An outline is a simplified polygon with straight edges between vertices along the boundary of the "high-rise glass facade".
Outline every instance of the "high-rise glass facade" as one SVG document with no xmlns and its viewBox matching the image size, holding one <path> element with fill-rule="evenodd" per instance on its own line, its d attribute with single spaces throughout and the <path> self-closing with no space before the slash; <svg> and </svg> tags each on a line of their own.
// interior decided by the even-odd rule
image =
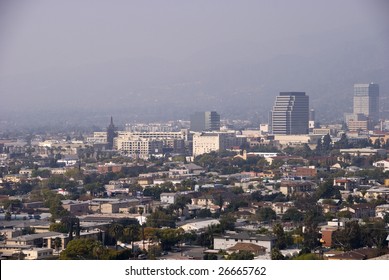
<svg viewBox="0 0 389 280">
<path fill-rule="evenodd" d="M 274 103 L 273 109 L 270 113 L 269 118 L 270 118 L 269 122 L 271 125 L 271 132 L 274 134 L 288 135 L 299 134 L 308 134 L 309 126 L 309 96 L 306 95 L 305 92 L 281 92 L 276 98 L 275 105 Z"/>
<path fill-rule="evenodd" d="M 206 131 L 219 131 L 220 129 L 220 116 L 217 112 L 213 111 L 209 111 L 205 112 L 197 112 L 191 115 L 190 122 L 190 130 L 199 132 Z"/>
</svg>

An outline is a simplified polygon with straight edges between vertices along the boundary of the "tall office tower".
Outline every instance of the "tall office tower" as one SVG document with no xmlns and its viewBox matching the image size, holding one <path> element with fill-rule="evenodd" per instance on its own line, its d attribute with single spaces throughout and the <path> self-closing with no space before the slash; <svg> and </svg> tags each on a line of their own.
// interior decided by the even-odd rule
<svg viewBox="0 0 389 280">
<path fill-rule="evenodd" d="M 279 96 L 276 97 L 276 100 L 272 110 L 269 115 L 271 126 L 271 130 L 273 134 L 289 135 L 298 134 L 308 134 L 309 122 L 309 96 L 306 95 L 305 92 L 280 92 Z"/>
<path fill-rule="evenodd" d="M 190 130 L 193 131 L 199 132 L 204 131 L 219 131 L 220 129 L 220 116 L 217 112 L 213 111 L 208 111 L 206 112 L 197 112 L 191 115 L 190 120 Z"/>
<path fill-rule="evenodd" d="M 366 116 L 370 121 L 377 122 L 379 119 L 379 84 L 369 83 L 371 84 L 354 84 L 354 89 L 353 112 L 355 114 L 362 114 Z"/>
<path fill-rule="evenodd" d="M 107 148 L 109 149 L 113 149 L 113 144 L 114 140 L 113 139 L 117 136 L 116 129 L 116 128 L 113 123 L 113 119 L 111 115 L 111 120 L 110 124 L 107 128 L 107 144 L 108 142 Z"/>
</svg>

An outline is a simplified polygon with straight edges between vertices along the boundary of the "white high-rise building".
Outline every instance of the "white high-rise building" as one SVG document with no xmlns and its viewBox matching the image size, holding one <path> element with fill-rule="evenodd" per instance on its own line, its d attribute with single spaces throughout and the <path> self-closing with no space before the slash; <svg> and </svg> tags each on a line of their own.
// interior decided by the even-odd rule
<svg viewBox="0 0 389 280">
<path fill-rule="evenodd" d="M 379 119 L 379 84 L 369 83 L 371 84 L 354 84 L 353 114 L 362 114 L 366 116 L 370 121 L 377 122 Z"/>
</svg>

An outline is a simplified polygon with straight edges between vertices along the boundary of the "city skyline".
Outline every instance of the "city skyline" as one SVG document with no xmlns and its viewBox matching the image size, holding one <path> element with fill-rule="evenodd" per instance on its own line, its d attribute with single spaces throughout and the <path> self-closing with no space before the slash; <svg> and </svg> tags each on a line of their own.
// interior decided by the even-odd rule
<svg viewBox="0 0 389 280">
<path fill-rule="evenodd" d="M 387 51 L 389 34 L 386 13 L 388 7 L 386 1 L 328 1 L 314 4 L 306 0 L 292 4 L 288 1 L 247 1 L 244 6 L 234 1 L 194 2 L 169 1 L 165 5 L 154 1 L 152 5 L 121 0 L 117 4 L 70 1 L 63 2 L 42 0 L 33 5 L 11 1 L 1 1 L 0 34 L 3 39 L 0 49 L 1 64 L 0 69 L 0 127 L 51 125 L 100 125 L 107 116 L 114 115 L 118 123 L 161 120 L 186 119 L 191 112 L 214 110 L 226 118 L 246 119 L 260 123 L 265 122 L 276 93 L 284 91 L 304 91 L 309 94 L 311 107 L 315 109 L 317 119 L 324 122 L 340 121 L 344 112 L 352 111 L 352 85 L 356 83 L 379 83 L 382 98 L 387 98 L 389 59 Z M 320 107 L 331 108 L 331 113 Z"/>
</svg>

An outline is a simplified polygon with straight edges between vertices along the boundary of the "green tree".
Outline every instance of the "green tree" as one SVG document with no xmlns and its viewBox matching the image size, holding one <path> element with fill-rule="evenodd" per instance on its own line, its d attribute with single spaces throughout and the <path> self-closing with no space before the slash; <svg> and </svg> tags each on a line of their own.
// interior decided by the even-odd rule
<svg viewBox="0 0 389 280">
<path fill-rule="evenodd" d="M 216 260 L 218 259 L 217 255 L 213 254 L 204 254 L 203 256 L 203 260 Z"/>
<path fill-rule="evenodd" d="M 59 223 L 54 223 L 50 225 L 49 230 L 50 231 L 63 233 L 67 233 L 68 231 L 67 225 L 61 222 Z"/>
<path fill-rule="evenodd" d="M 173 228 L 175 227 L 176 217 L 163 211 L 162 209 L 157 209 L 147 217 L 147 220 L 146 225 L 149 227 L 159 228 L 162 227 L 169 227 Z"/>
<path fill-rule="evenodd" d="M 58 196 L 56 196 L 54 197 L 48 201 L 49 205 L 49 211 L 52 216 L 51 217 L 52 219 L 56 219 L 66 217 L 64 216 L 69 216 L 69 212 L 65 209 L 62 207 L 62 203 L 60 197 Z"/>
<path fill-rule="evenodd" d="M 91 239 L 77 239 L 70 241 L 67 245 L 66 249 L 61 252 L 60 257 L 61 260 L 79 260 L 81 259 L 92 260 L 100 257 L 100 259 L 105 252 L 106 254 L 106 249 L 102 248 L 102 253 L 97 256 L 96 253 L 96 248 L 101 248 L 102 246 L 101 242 Z"/>
<path fill-rule="evenodd" d="M 347 136 L 344 132 L 341 136 L 340 140 L 334 143 L 334 148 L 337 149 L 346 149 L 350 147 Z"/>
<path fill-rule="evenodd" d="M 11 213 L 8 211 L 5 213 L 5 219 L 6 221 L 10 221 L 12 217 Z"/>
<path fill-rule="evenodd" d="M 118 223 L 114 223 L 109 226 L 108 231 L 109 235 L 113 237 L 116 241 L 120 241 L 118 240 L 121 239 L 123 235 L 124 229 L 123 225 L 122 225 Z"/>
<path fill-rule="evenodd" d="M 377 149 L 381 148 L 381 142 L 379 138 L 378 138 L 374 141 L 373 148 Z"/>
<path fill-rule="evenodd" d="M 123 233 L 123 234 L 119 240 L 125 243 L 131 243 L 131 242 L 140 240 L 139 235 L 140 237 L 141 229 L 141 228 L 139 224 L 132 224 L 125 227 L 124 226 Z"/>
<path fill-rule="evenodd" d="M 220 224 L 219 225 L 221 232 L 225 232 L 227 230 L 231 230 L 231 231 L 235 230 L 235 225 L 236 219 L 232 213 L 227 213 L 229 214 L 222 215 L 219 220 Z"/>
<path fill-rule="evenodd" d="M 346 251 L 353 249 L 356 249 L 362 247 L 362 233 L 358 221 L 352 221 L 347 223 L 346 222 L 345 228 L 341 230 L 338 230 L 333 233 L 333 243 L 335 247 L 341 248 Z"/>
<path fill-rule="evenodd" d="M 315 149 L 317 153 L 321 153 L 323 150 L 323 142 L 321 138 L 319 138 L 317 142 L 316 149 Z"/>
<path fill-rule="evenodd" d="M 294 208 L 289 208 L 284 214 L 282 217 L 282 221 L 286 221 L 299 222 L 303 221 L 304 215 L 303 217 L 303 213 L 298 210 L 299 209 L 292 207 Z"/>
<path fill-rule="evenodd" d="M 261 221 L 265 222 L 269 222 L 276 219 L 276 213 L 271 208 L 267 207 L 262 207 L 258 212 L 258 216 Z"/>
<path fill-rule="evenodd" d="M 388 225 L 389 221 L 389 213 L 386 213 L 383 218 L 384 223 L 387 223 Z"/>
<path fill-rule="evenodd" d="M 328 151 L 332 148 L 331 147 L 332 140 L 329 134 L 326 134 L 323 138 L 323 144 L 322 142 L 323 148 L 324 151 Z"/>
<path fill-rule="evenodd" d="M 305 230 L 303 234 L 303 249 L 308 252 L 315 249 L 316 248 L 321 245 L 319 240 L 320 236 L 316 226 L 315 224 L 310 224 L 306 226 L 305 225 Z"/>
<path fill-rule="evenodd" d="M 181 215 L 185 214 L 184 213 L 184 210 L 187 204 L 191 204 L 191 198 L 187 197 L 189 196 L 179 195 L 176 199 L 175 203 L 173 205 L 174 208 L 180 210 L 181 210 Z"/>
<path fill-rule="evenodd" d="M 178 229 L 166 228 L 167 229 L 162 229 L 158 230 L 157 235 L 161 241 L 161 245 L 163 250 L 170 250 L 172 246 L 174 246 L 182 240 L 184 235 L 184 231 L 182 229 Z"/>
<path fill-rule="evenodd" d="M 277 248 L 281 250 L 286 248 L 287 246 L 286 240 L 286 236 L 282 225 L 278 223 L 273 226 L 273 233 L 276 237 L 275 248 Z"/>
<path fill-rule="evenodd" d="M 373 246 L 383 249 L 386 245 L 386 239 L 388 235 L 388 233 L 386 229 L 386 225 L 384 221 L 374 221 L 366 224 L 361 227 L 361 234 L 363 245 L 366 246 L 373 247 Z"/>
<path fill-rule="evenodd" d="M 57 253 L 57 255 L 62 245 L 62 241 L 61 238 L 57 237 L 54 239 L 54 244 L 55 250 Z"/>
<path fill-rule="evenodd" d="M 253 260 L 254 258 L 254 254 L 250 252 L 246 251 L 240 251 L 238 252 L 234 252 L 227 256 L 226 260 Z"/>
<path fill-rule="evenodd" d="M 284 260 L 285 258 L 282 253 L 281 253 L 279 249 L 275 248 L 274 247 L 271 251 L 271 259 L 274 260 Z"/>
<path fill-rule="evenodd" d="M 212 216 L 212 214 L 210 210 L 208 209 L 201 209 L 196 213 L 196 217 L 201 218 L 213 217 Z"/>
<path fill-rule="evenodd" d="M 302 254 L 293 258 L 293 260 L 322 260 L 324 259 L 320 256 L 316 254 L 312 253 L 305 253 L 307 254 Z"/>
</svg>

